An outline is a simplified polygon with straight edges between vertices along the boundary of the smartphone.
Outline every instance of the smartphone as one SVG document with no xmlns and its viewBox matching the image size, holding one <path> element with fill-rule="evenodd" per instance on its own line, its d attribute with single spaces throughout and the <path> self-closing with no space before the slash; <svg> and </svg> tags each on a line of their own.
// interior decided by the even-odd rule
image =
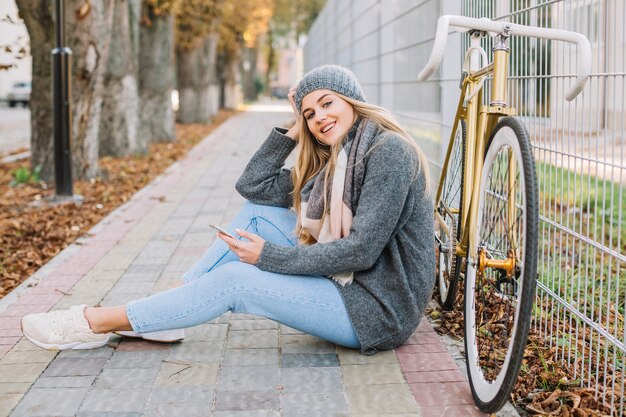
<svg viewBox="0 0 626 417">
<path fill-rule="evenodd" d="M 225 235 L 234 239 L 238 239 L 237 238 L 222 228 L 216 225 L 212 224 L 208 225 L 221 233 Z"/>
</svg>

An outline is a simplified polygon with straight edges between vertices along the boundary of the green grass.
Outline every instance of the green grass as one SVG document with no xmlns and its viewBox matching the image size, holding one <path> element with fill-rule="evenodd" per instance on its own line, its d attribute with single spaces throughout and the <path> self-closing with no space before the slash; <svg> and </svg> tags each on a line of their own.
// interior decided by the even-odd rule
<svg viewBox="0 0 626 417">
<path fill-rule="evenodd" d="M 606 314 L 614 315 L 615 309 L 623 316 L 626 310 L 626 265 L 614 256 L 595 248 L 579 238 L 570 236 L 544 222 L 540 226 L 539 255 L 539 280 L 590 318 L 597 320 L 602 315 L 602 325 L 606 327 Z M 540 215 L 598 243 L 616 253 L 626 254 L 626 189 L 624 185 L 602 179 L 586 174 L 579 174 L 569 170 L 538 162 L 536 166 L 539 181 Z M 608 327 L 616 326 L 623 335 L 623 324 L 613 322 Z"/>
<path fill-rule="evenodd" d="M 37 166 L 31 171 L 28 167 L 22 166 L 12 172 L 13 179 L 10 184 L 10 186 L 14 187 L 20 184 L 31 183 L 39 183 L 40 179 L 41 166 Z"/>
<path fill-rule="evenodd" d="M 541 214 L 559 222 L 561 218 L 569 221 L 570 228 L 599 242 L 604 245 L 622 253 L 626 250 L 626 216 L 624 212 L 626 208 L 626 186 L 617 183 L 600 179 L 589 174 L 581 175 L 569 170 L 544 163 L 536 163 L 536 170 L 539 182 L 540 204 Z"/>
</svg>

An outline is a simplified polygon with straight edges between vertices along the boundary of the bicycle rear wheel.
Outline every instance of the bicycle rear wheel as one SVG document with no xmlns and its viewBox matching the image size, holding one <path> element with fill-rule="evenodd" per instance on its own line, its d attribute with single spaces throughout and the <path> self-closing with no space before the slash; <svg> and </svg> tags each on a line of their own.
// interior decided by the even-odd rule
<svg viewBox="0 0 626 417">
<path fill-rule="evenodd" d="M 480 182 L 477 220 L 475 226 L 477 248 L 468 253 L 478 253 L 478 260 L 467 261 L 465 280 L 465 345 L 469 379 L 474 400 L 482 411 L 491 413 L 500 409 L 507 400 L 516 380 L 522 361 L 531 318 L 536 283 L 538 231 L 538 199 L 537 184 L 532 153 L 527 133 L 522 123 L 516 118 L 508 117 L 502 119 L 493 130 L 487 148 Z M 495 261 L 515 260 L 506 266 Z"/>
<path fill-rule="evenodd" d="M 462 205 L 466 132 L 466 125 L 464 121 L 460 120 L 453 139 L 452 149 L 444 179 L 441 196 L 436 208 L 446 224 L 446 229 L 441 224 L 435 223 L 435 232 L 438 243 L 438 277 L 437 281 L 439 293 L 440 304 L 446 309 L 452 308 L 456 297 L 458 284 L 462 261 L 461 257 L 456 255 L 456 245 L 461 234 L 460 224 Z"/>
</svg>

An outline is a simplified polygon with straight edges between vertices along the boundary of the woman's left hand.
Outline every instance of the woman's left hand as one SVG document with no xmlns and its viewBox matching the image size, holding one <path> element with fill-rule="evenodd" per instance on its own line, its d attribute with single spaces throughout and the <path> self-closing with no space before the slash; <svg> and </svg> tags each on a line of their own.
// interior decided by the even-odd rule
<svg viewBox="0 0 626 417">
<path fill-rule="evenodd" d="M 243 230 L 236 229 L 236 234 L 249 240 L 247 241 L 234 239 L 220 232 L 217 233 L 218 237 L 222 239 L 229 247 L 240 259 L 241 261 L 252 264 L 256 264 L 258 261 L 265 242 L 260 236 Z"/>
<path fill-rule="evenodd" d="M 294 87 L 289 90 L 288 99 L 292 107 L 296 121 L 294 125 L 286 132 L 286 135 L 292 139 L 297 141 L 300 133 L 302 122 L 302 115 L 297 112 L 295 101 L 296 87 Z"/>
</svg>

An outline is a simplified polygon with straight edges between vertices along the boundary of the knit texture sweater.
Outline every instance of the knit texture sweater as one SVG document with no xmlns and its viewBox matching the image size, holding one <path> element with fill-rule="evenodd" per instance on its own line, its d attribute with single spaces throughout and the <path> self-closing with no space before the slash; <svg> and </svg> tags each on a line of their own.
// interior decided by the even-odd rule
<svg viewBox="0 0 626 417">
<path fill-rule="evenodd" d="M 335 283 L 341 295 L 364 353 L 371 354 L 399 346 L 410 337 L 418 325 L 432 293 L 435 277 L 435 264 L 432 199 L 424 192 L 425 180 L 423 169 L 416 177 L 418 158 L 402 139 L 393 134 L 385 133 L 377 137 L 364 161 L 365 174 L 349 236 L 331 242 L 287 247 L 265 242 L 256 266 L 262 270 L 283 274 L 322 275 L 328 276 L 346 272 L 354 272 L 354 281 L 345 287 Z M 239 193 L 253 203 L 273 206 L 292 207 L 293 184 L 290 170 L 283 167 L 285 161 L 297 144 L 285 134 L 285 129 L 275 128 L 250 160 L 236 186 Z"/>
</svg>

